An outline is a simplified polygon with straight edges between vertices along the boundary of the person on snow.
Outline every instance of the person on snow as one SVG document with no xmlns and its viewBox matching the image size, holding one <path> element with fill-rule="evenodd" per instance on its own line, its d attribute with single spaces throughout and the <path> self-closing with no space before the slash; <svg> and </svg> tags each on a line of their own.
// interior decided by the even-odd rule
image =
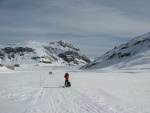
<svg viewBox="0 0 150 113">
<path fill-rule="evenodd" d="M 67 88 L 69 81 L 69 74 L 67 73 L 66 72 L 64 76 L 65 80 L 65 85 Z"/>
</svg>

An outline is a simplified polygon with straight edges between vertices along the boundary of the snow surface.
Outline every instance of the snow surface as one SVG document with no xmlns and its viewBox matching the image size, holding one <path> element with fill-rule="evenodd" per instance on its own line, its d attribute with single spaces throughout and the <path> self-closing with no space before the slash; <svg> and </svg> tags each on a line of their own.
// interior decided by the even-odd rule
<svg viewBox="0 0 150 113">
<path fill-rule="evenodd" d="M 22 65 L 26 64 L 35 65 L 47 64 L 48 65 L 84 65 L 91 61 L 84 55 L 81 53 L 80 49 L 68 42 L 63 40 L 61 40 L 57 42 L 46 42 L 30 41 L 22 43 L 14 44 L 12 44 L 0 45 L 0 64 L 9 65 L 13 65 L 17 64 Z M 63 55 L 67 52 L 71 52 L 74 53 L 73 55 L 69 54 L 67 55 Z M 62 56 L 60 57 L 59 55 L 61 54 Z M 24 48 L 24 50 L 21 49 Z M 69 56 L 70 55 L 72 56 Z"/>
<path fill-rule="evenodd" d="M 131 68 L 117 69 L 113 66 L 106 68 L 95 70 L 86 71 L 84 70 L 80 70 L 76 67 L 52 66 L 51 67 L 45 66 L 31 66 L 25 65 L 15 69 L 14 71 L 10 71 L 1 67 L 0 68 L 0 113 L 149 113 L 150 109 L 150 74 L 149 76 L 150 70 L 150 65 L 146 64 L 145 66 L 135 66 Z M 64 75 L 67 71 L 70 75 L 70 79 L 72 86 L 69 88 L 63 88 L 64 82 Z M 49 75 L 49 71 L 53 71 L 53 75 Z"/>
<path fill-rule="evenodd" d="M 148 63 L 150 63 L 150 60 L 147 59 L 150 59 L 150 33 L 147 33 L 147 34 L 140 36 L 137 37 L 129 41 L 118 46 L 117 46 L 100 57 L 96 59 L 92 62 L 87 64 L 88 65 L 83 66 L 82 69 L 98 69 L 107 67 L 113 65 L 117 65 L 119 66 L 121 62 L 122 69 L 124 67 L 140 65 Z M 123 64 L 125 65 L 122 65 Z"/>
<path fill-rule="evenodd" d="M 0 73 L 8 73 L 13 71 L 4 66 L 2 68 L 0 65 Z"/>
</svg>

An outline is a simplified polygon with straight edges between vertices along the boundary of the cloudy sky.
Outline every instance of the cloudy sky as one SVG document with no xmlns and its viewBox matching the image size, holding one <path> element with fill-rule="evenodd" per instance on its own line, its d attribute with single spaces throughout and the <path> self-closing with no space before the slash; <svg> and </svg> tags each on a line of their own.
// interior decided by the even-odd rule
<svg viewBox="0 0 150 113">
<path fill-rule="evenodd" d="M 61 39 L 66 40 L 79 47 L 84 54 L 91 57 L 98 57 L 102 55 L 106 52 L 111 49 L 115 46 L 125 42 L 137 36 L 145 34 L 150 32 L 150 0 L 0 0 L 0 44 L 13 43 L 17 43 L 24 42 L 29 40 L 44 41 L 57 41 Z"/>
</svg>

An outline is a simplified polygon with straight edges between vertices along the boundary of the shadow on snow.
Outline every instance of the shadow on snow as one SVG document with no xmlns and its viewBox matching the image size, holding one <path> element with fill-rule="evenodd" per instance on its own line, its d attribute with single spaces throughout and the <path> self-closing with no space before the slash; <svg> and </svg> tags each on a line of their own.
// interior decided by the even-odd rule
<svg viewBox="0 0 150 113">
<path fill-rule="evenodd" d="M 45 88 L 64 88 L 64 86 L 59 86 L 57 87 L 42 87 Z"/>
</svg>

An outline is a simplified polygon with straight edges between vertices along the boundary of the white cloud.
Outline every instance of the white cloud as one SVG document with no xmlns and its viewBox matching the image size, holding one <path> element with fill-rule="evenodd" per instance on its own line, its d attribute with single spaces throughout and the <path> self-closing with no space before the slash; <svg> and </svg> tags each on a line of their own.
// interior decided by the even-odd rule
<svg viewBox="0 0 150 113">
<path fill-rule="evenodd" d="M 109 42 L 107 48 L 114 46 L 117 43 L 123 41 L 124 37 L 132 38 L 139 35 L 149 32 L 150 28 L 150 16 L 149 0 L 131 0 L 133 1 L 128 0 L 124 1 L 116 0 L 104 0 L 106 1 L 98 0 L 41 0 L 5 0 L 0 2 L 0 16 L 1 14 L 0 23 L 0 40 L 4 40 L 9 41 L 6 39 L 17 40 L 20 38 L 26 38 L 21 40 L 29 39 L 31 38 L 34 40 L 38 39 L 39 40 L 47 40 L 59 38 L 61 37 L 70 40 L 75 40 L 77 43 L 81 39 L 86 37 L 87 45 L 82 46 L 86 49 L 88 45 L 92 44 L 90 40 L 94 38 L 95 42 L 99 41 L 100 50 L 104 52 L 106 47 L 101 47 L 102 42 L 107 44 L 106 40 L 103 41 L 104 36 L 101 37 L 101 35 L 109 35 L 109 38 L 112 37 L 111 40 L 116 40 L 109 44 Z M 121 38 L 114 38 L 115 36 Z M 5 41 L 0 41 L 3 42 Z"/>
</svg>

